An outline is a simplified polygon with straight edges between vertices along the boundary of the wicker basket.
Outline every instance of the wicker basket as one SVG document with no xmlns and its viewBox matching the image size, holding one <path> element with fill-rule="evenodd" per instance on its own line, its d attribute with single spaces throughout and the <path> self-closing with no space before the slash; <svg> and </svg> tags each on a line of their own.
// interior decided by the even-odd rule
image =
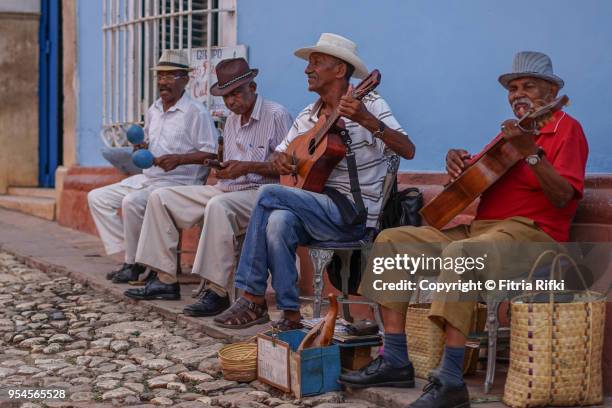
<svg viewBox="0 0 612 408">
<path fill-rule="evenodd" d="M 550 406 L 578 406 L 598 404 L 602 402 L 602 380 L 601 363 L 604 333 L 606 299 L 604 295 L 586 290 L 586 292 L 565 292 L 564 303 L 558 302 L 553 293 L 545 293 L 546 303 L 534 302 L 534 294 L 518 296 L 511 302 L 511 329 L 510 364 L 503 397 L 504 403 L 514 408 Z M 551 268 L 552 272 L 563 257 L 575 265 L 572 259 L 561 253 L 555 257 Z M 573 298 L 569 303 L 568 294 Z"/>
<path fill-rule="evenodd" d="M 218 355 L 224 378 L 229 381 L 250 382 L 257 378 L 257 343 L 236 343 L 225 346 L 219 350 Z"/>
<path fill-rule="evenodd" d="M 444 332 L 428 318 L 431 304 L 412 304 L 407 309 L 405 326 L 409 355 L 415 371 L 415 375 L 420 378 L 427 378 L 431 370 L 437 367 L 440 361 L 443 352 L 445 340 Z"/>
<path fill-rule="evenodd" d="M 411 304 L 407 309 L 405 329 L 407 337 L 408 350 L 410 359 L 415 369 L 415 376 L 426 379 L 428 378 L 429 374 L 433 369 L 438 367 L 443 354 L 445 342 L 445 333 L 434 323 L 428 318 L 431 305 L 427 303 Z M 480 331 L 484 330 L 486 319 L 486 306 L 481 304 L 477 304 L 475 310 L 469 331 Z M 478 360 L 478 355 L 479 349 L 471 348 L 466 348 L 464 363 L 464 375 L 469 375 L 475 373 Z"/>
</svg>

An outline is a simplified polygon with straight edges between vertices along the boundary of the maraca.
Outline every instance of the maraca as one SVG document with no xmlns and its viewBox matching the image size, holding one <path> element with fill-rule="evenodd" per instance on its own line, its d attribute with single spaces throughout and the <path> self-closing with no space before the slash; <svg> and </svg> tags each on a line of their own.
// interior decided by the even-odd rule
<svg viewBox="0 0 612 408">
<path fill-rule="evenodd" d="M 130 127 L 127 131 L 126 135 L 129 142 L 135 145 L 136 145 L 140 144 L 144 142 L 144 132 L 143 128 L 138 125 L 134 124 L 130 126 Z"/>
<path fill-rule="evenodd" d="M 152 166 L 154 161 L 154 157 L 151 152 L 147 149 L 140 149 L 132 153 L 132 160 L 135 166 L 142 169 L 146 169 Z"/>
</svg>

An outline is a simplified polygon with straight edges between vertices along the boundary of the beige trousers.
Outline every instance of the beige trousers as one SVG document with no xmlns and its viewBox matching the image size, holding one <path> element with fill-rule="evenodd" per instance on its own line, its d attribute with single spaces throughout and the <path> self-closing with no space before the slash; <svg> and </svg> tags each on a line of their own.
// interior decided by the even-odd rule
<svg viewBox="0 0 612 408">
<path fill-rule="evenodd" d="M 137 188 L 117 183 L 92 190 L 88 194 L 88 205 L 99 234 L 108 255 L 125 251 L 125 262 L 131 264 L 135 262 L 136 251 L 148 198 L 151 192 L 162 187 L 174 185 L 167 182 L 162 182 Z M 121 208 L 121 215 L 118 213 Z"/>
<path fill-rule="evenodd" d="M 554 240 L 535 225 L 534 221 L 523 217 L 515 217 L 504 220 L 484 220 L 474 221 L 468 225 L 460 225 L 456 227 L 441 231 L 429 226 L 421 227 L 401 227 L 384 230 L 376 237 L 376 243 L 383 244 L 376 256 L 393 257 L 399 253 L 403 253 L 411 248 L 407 244 L 444 243 L 448 244 L 442 253 L 436 251 L 433 245 L 430 253 L 423 253 L 427 256 L 448 256 L 452 257 L 461 255 L 461 244 L 501 242 L 536 242 L 554 245 Z M 429 315 L 430 319 L 443 328 L 446 321 L 467 336 L 470 326 L 475 305 L 475 301 L 457 301 L 451 296 L 435 295 Z M 371 273 L 367 273 L 363 276 L 360 288 L 361 293 L 371 298 L 379 304 L 405 314 L 408 306 L 408 302 L 392 302 L 384 298 L 384 292 L 379 292 L 368 290 L 376 276 Z M 457 280 L 458 275 L 451 271 L 442 271 L 437 280 L 451 282 Z M 511 278 L 503 275 L 509 271 L 502 269 L 496 269 L 490 272 L 486 279 L 496 279 Z M 530 265 L 540 252 L 522 255 L 526 258 L 521 261 Z M 424 250 L 424 246 L 415 246 L 415 251 L 418 247 L 418 253 L 408 255 L 417 257 L 421 255 Z M 371 259 L 367 270 L 371 270 Z M 501 249 L 508 248 L 502 244 Z"/>
<path fill-rule="evenodd" d="M 189 228 L 199 223 L 203 225 L 192 272 L 199 275 L 217 285 L 229 289 L 239 254 L 239 238 L 245 234 L 252 210 L 256 204 L 257 190 L 250 190 L 231 192 L 224 192 L 213 186 L 181 186 L 161 189 L 154 192 L 150 196 L 145 215 L 140 240 L 136 254 L 136 261 L 160 271 L 176 276 L 178 229 Z"/>
</svg>

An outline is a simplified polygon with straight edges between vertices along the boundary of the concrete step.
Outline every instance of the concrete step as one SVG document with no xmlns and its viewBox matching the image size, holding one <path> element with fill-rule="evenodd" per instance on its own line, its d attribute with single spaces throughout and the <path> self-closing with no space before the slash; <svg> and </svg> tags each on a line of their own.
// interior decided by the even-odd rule
<svg viewBox="0 0 612 408">
<path fill-rule="evenodd" d="M 26 214 L 31 215 L 52 221 L 55 219 L 55 198 L 39 197 L 32 197 L 17 195 L 0 195 L 0 208 L 3 208 L 20 212 Z"/>
<path fill-rule="evenodd" d="M 55 189 L 51 188 L 46 188 L 24 187 L 9 187 L 7 193 L 8 195 L 19 196 L 36 197 L 45 198 L 49 198 L 56 199 L 56 193 Z"/>
</svg>

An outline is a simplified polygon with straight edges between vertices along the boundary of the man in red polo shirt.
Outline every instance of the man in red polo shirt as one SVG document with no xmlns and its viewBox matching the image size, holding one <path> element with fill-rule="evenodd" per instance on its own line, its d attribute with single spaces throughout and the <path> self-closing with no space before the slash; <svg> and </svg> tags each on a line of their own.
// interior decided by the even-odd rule
<svg viewBox="0 0 612 408">
<path fill-rule="evenodd" d="M 385 230 L 378 235 L 374 251 L 362 280 L 360 292 L 381 304 L 385 333 L 383 354 L 361 370 L 342 375 L 340 381 L 352 387 L 383 386 L 414 386 L 413 369 L 408 356 L 404 326 L 407 301 L 396 302 L 388 291 L 376 290 L 375 280 L 386 279 L 384 274 L 376 274 L 373 261 L 374 257 L 393 258 L 399 253 L 413 257 L 428 256 L 462 256 L 464 248 L 471 243 L 534 242 L 552 244 L 569 240 L 569 228 L 583 190 L 588 147 L 581 125 L 564 111 L 557 111 L 537 134 L 526 132 L 517 126 L 517 120 L 506 120 L 497 139 L 503 137 L 513 144 L 524 158 L 482 194 L 475 218 L 472 223 L 441 231 L 431 227 L 404 227 Z M 468 392 L 462 378 L 465 344 L 474 308 L 473 301 L 451 301 L 435 294 L 429 318 L 446 332 L 446 345 L 440 366 L 434 373 L 420 398 L 408 406 L 412 408 L 465 408 L 470 406 Z M 509 102 L 516 117 L 521 118 L 528 112 L 553 101 L 564 84 L 562 79 L 553 74 L 551 59 L 544 54 L 536 52 L 520 52 L 514 57 L 513 72 L 499 77 L 499 81 L 508 91 Z M 446 169 L 451 178 L 457 178 L 479 155 L 472 157 L 466 150 L 451 149 L 446 156 Z M 431 247 L 429 254 L 422 244 L 441 243 L 444 249 Z M 501 275 L 487 277 L 503 278 L 501 269 L 489 268 L 486 272 Z M 502 260 L 512 263 L 528 260 L 501 256 Z M 398 273 L 411 276 L 404 271 L 386 270 L 387 277 Z M 449 280 L 447 268 L 437 280 Z M 426 271 L 416 269 L 416 275 L 427 275 Z M 450 280 L 459 277 L 451 270 Z"/>
</svg>

